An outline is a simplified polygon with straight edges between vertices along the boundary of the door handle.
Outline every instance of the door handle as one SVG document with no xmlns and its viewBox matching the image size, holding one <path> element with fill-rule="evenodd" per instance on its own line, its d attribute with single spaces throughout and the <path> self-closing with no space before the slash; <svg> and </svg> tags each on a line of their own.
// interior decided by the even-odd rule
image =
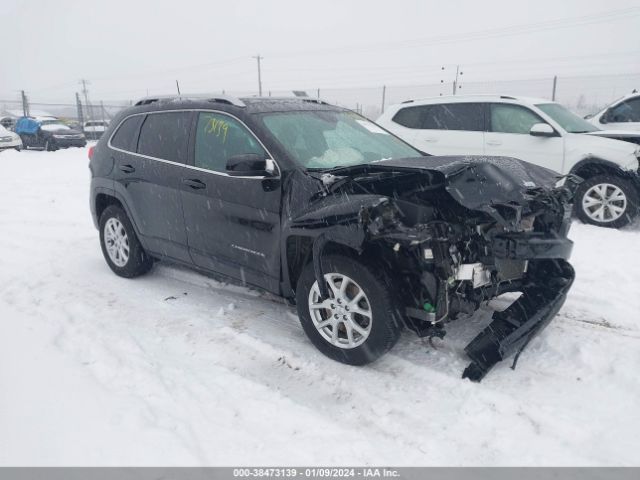
<svg viewBox="0 0 640 480">
<path fill-rule="evenodd" d="M 197 179 L 183 179 L 182 182 L 184 184 L 195 190 L 201 189 L 205 189 L 207 185 L 203 182 Z"/>
<path fill-rule="evenodd" d="M 502 142 L 497 140 L 487 140 L 486 143 L 487 145 L 496 146 L 502 145 Z"/>
<path fill-rule="evenodd" d="M 135 172 L 135 168 L 131 165 L 127 164 L 120 166 L 120 170 L 125 173 L 131 173 Z"/>
<path fill-rule="evenodd" d="M 437 138 L 429 137 L 428 138 L 424 138 L 424 140 L 425 142 L 434 143 L 438 141 Z"/>
</svg>

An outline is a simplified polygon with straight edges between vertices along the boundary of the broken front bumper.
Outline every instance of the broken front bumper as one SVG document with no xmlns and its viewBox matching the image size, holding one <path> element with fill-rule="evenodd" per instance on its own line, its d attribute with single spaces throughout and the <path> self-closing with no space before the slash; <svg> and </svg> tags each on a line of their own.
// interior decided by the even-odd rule
<svg viewBox="0 0 640 480">
<path fill-rule="evenodd" d="M 567 261 L 574 244 L 566 238 L 551 238 L 543 235 L 527 234 L 512 235 L 496 238 L 494 244 L 494 253 L 497 258 L 528 261 L 528 268 L 520 290 L 523 294 L 508 308 L 502 312 L 495 312 L 491 323 L 465 347 L 465 351 L 472 361 L 463 373 L 463 378 L 468 378 L 473 381 L 480 381 L 495 364 L 515 353 L 514 366 L 520 353 L 534 336 L 545 328 L 562 307 L 575 276 L 574 270 Z"/>
</svg>

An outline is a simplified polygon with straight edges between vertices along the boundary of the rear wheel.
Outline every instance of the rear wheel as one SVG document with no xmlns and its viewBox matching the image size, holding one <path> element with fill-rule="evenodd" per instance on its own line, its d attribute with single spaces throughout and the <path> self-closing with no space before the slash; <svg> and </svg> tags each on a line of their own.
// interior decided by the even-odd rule
<svg viewBox="0 0 640 480">
<path fill-rule="evenodd" d="M 298 314 L 304 331 L 313 344 L 325 355 L 340 362 L 353 365 L 363 365 L 374 361 L 392 348 L 400 336 L 402 328 L 402 321 L 391 295 L 389 278 L 383 272 L 376 272 L 353 259 L 340 255 L 331 255 L 323 259 L 324 277 L 329 294 L 328 298 L 322 299 L 312 263 L 307 264 L 298 281 L 296 295 Z"/>
<path fill-rule="evenodd" d="M 103 254 L 107 263 L 114 273 L 125 278 L 131 278 L 147 273 L 153 265 L 153 260 L 144 250 L 137 237 L 131 223 L 123 209 L 116 205 L 110 205 L 105 209 L 100 218 L 100 241 Z"/>
<path fill-rule="evenodd" d="M 638 204 L 638 194 L 633 184 L 625 179 L 612 175 L 605 174 L 592 177 L 585 180 L 578 188 L 575 203 L 576 214 L 583 222 L 599 226 L 614 228 L 620 228 L 630 223 L 637 214 Z"/>
</svg>

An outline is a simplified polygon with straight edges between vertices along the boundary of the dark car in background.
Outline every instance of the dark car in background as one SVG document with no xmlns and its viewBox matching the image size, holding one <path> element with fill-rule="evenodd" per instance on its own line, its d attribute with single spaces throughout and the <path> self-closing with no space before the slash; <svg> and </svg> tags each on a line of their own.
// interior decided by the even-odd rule
<svg viewBox="0 0 640 480">
<path fill-rule="evenodd" d="M 463 376 L 479 381 L 498 361 L 525 348 L 530 338 L 543 329 L 561 307 L 575 275 L 568 261 L 573 243 L 568 239 L 574 179 L 509 157 L 429 157 L 355 112 L 310 99 L 224 98 L 147 98 L 119 114 L 90 153 L 90 206 L 106 263 L 120 277 L 136 277 L 149 271 L 156 260 L 166 260 L 271 292 L 296 305 L 302 326 L 312 343 L 329 358 L 357 366 L 371 362 L 392 348 L 404 327 L 423 337 L 444 337 L 446 323 L 475 312 L 483 302 L 502 293 L 516 291 L 523 293 L 508 309 L 494 314 L 492 323 L 464 349 L 471 360 Z"/>
<path fill-rule="evenodd" d="M 17 120 L 15 127 L 15 132 L 20 136 L 24 148 L 35 148 L 49 151 L 53 151 L 61 148 L 76 147 L 84 147 L 87 143 L 85 135 L 83 133 L 64 124 L 61 120 L 54 117 L 23 117 Z"/>
</svg>

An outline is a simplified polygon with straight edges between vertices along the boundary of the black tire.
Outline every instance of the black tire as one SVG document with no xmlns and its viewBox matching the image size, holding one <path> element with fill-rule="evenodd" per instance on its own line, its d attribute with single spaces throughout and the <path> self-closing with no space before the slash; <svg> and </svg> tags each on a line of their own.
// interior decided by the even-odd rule
<svg viewBox="0 0 640 480">
<path fill-rule="evenodd" d="M 50 139 L 46 139 L 45 141 L 44 148 L 45 151 L 53 151 L 57 150 L 57 147 L 56 147 L 54 142 Z"/>
<path fill-rule="evenodd" d="M 153 260 L 144 250 L 137 237 L 134 229 L 128 217 L 122 208 L 116 205 L 109 205 L 103 212 L 100 217 L 100 241 L 102 252 L 107 263 L 113 272 L 119 276 L 127 278 L 133 278 L 147 273 L 153 267 Z M 128 239 L 129 255 L 125 264 L 120 266 L 113 261 L 108 252 L 105 237 L 105 228 L 108 221 L 112 218 L 117 219 L 122 226 Z"/>
<path fill-rule="evenodd" d="M 375 270 L 351 258 L 340 255 L 328 255 L 322 260 L 324 274 L 335 273 L 345 275 L 357 283 L 365 294 L 370 305 L 371 314 L 370 329 L 369 335 L 363 343 L 353 348 L 342 348 L 334 345 L 322 336 L 312 320 L 309 305 L 309 294 L 316 281 L 312 262 L 308 263 L 303 270 L 297 282 L 296 299 L 298 314 L 303 328 L 310 341 L 325 355 L 334 360 L 351 365 L 364 365 L 374 361 L 390 350 L 400 337 L 403 323 L 393 297 L 391 279 L 381 270 Z"/>
<path fill-rule="evenodd" d="M 580 185 L 576 193 L 574 209 L 577 216 L 582 222 L 598 226 L 612 228 L 620 228 L 632 222 L 638 211 L 638 192 L 636 188 L 629 180 L 611 174 L 595 175 L 587 179 Z M 587 210 L 583 203 L 587 194 L 592 187 L 604 184 L 612 185 L 620 189 L 623 193 L 626 199 L 624 207 L 624 211 L 619 218 L 612 220 L 605 218 L 601 221 L 599 221 L 588 214 Z M 621 206 L 622 202 L 613 204 L 616 206 Z M 610 210 L 604 212 L 610 214 Z"/>
</svg>

